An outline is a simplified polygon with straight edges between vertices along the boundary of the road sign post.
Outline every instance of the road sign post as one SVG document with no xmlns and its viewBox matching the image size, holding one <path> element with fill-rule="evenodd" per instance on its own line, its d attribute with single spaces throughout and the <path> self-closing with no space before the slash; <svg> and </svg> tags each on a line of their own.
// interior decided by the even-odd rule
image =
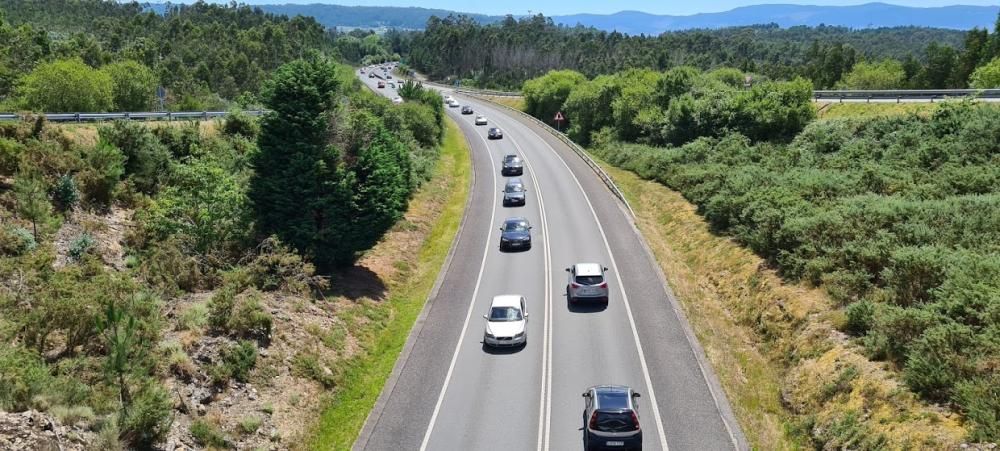
<svg viewBox="0 0 1000 451">
<path fill-rule="evenodd" d="M 556 116 L 555 114 L 554 121 L 556 122 L 557 126 L 557 131 L 561 132 L 561 124 L 565 119 L 561 112 L 562 111 L 557 111 Z"/>
</svg>

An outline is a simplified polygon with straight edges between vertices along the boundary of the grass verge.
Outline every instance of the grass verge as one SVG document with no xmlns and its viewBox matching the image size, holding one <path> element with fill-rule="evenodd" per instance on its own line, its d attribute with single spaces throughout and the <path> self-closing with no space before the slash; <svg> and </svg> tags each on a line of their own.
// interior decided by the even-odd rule
<svg viewBox="0 0 1000 451">
<path fill-rule="evenodd" d="M 428 230 L 416 255 L 408 262 L 400 262 L 398 270 L 387 280 L 388 292 L 385 301 L 364 303 L 357 305 L 361 312 L 350 312 L 349 316 L 363 316 L 375 320 L 360 325 L 368 329 L 357 334 L 370 340 L 364 352 L 347 362 L 335 392 L 322 413 L 318 423 L 305 445 L 308 449 L 324 449 L 345 450 L 351 447 L 376 401 L 436 280 L 459 228 L 469 192 L 471 173 L 471 159 L 466 141 L 455 123 L 448 119 L 444 144 L 432 179 L 421 188 L 410 203 L 409 210 L 419 212 L 437 212 L 427 219 Z"/>
</svg>

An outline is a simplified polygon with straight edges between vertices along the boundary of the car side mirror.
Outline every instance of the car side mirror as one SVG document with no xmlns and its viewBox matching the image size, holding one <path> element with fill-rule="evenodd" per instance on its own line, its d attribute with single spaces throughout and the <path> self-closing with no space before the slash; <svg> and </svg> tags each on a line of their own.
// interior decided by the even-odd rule
<svg viewBox="0 0 1000 451">
<path fill-rule="evenodd" d="M 484 319 L 488 319 L 488 317 L 485 313 L 483 316 Z"/>
<path fill-rule="evenodd" d="M 499 230 L 502 231 L 503 231 L 503 227 L 500 227 Z"/>
<path fill-rule="evenodd" d="M 583 392 L 581 396 L 585 398 L 589 398 L 591 397 L 591 393 L 589 391 L 587 392 Z"/>
<path fill-rule="evenodd" d="M 531 314 L 525 313 L 524 316 L 526 318 L 528 318 L 530 315 Z"/>
<path fill-rule="evenodd" d="M 631 395 L 636 398 L 641 397 L 641 394 L 637 392 L 635 392 Z"/>
<path fill-rule="evenodd" d="M 529 230 L 534 228 L 532 227 L 534 226 L 529 226 L 528 228 Z"/>
<path fill-rule="evenodd" d="M 606 267 L 602 268 L 605 270 L 603 271 L 607 271 L 610 270 Z"/>
<path fill-rule="evenodd" d="M 570 268 L 565 268 L 566 273 L 567 272 L 570 272 L 571 271 Z"/>
</svg>

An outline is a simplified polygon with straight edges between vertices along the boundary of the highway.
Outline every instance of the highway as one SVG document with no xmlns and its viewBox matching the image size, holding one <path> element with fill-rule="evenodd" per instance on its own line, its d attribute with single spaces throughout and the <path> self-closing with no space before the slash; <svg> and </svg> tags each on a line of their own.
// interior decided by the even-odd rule
<svg viewBox="0 0 1000 451">
<path fill-rule="evenodd" d="M 582 391 L 595 384 L 625 384 L 640 392 L 639 407 L 645 450 L 708 450 L 747 449 L 747 445 L 725 397 L 659 271 L 622 206 L 586 164 L 563 143 L 536 124 L 498 106 L 456 94 L 457 100 L 489 118 L 489 126 L 474 126 L 474 115 L 462 115 L 458 108 L 445 108 L 465 135 L 472 153 L 474 180 L 464 221 L 439 285 L 425 307 L 393 372 L 356 442 L 354 450 L 582 450 Z M 529 317 L 526 347 L 498 352 L 482 345 L 485 314 L 494 295 L 519 294 L 527 297 Z M 569 306 L 565 294 L 567 275 L 564 268 L 583 261 L 607 265 L 610 296 L 608 307 Z M 525 159 L 526 206 L 503 208 L 500 193 L 506 178 L 500 175 L 500 159 L 511 152 Z M 516 216 L 526 217 L 533 226 L 533 248 L 524 252 L 499 252 L 499 226 L 504 219 Z M 376 79 L 358 74 L 375 91 L 395 98 L 394 88 L 375 89 Z M 505 131 L 503 140 L 487 140 L 487 128 L 495 126 Z"/>
</svg>

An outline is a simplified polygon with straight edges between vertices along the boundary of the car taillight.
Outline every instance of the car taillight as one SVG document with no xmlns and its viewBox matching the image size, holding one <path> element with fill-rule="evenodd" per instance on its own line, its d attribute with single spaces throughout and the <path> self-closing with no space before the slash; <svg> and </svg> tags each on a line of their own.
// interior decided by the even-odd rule
<svg viewBox="0 0 1000 451">
<path fill-rule="evenodd" d="M 605 282 L 599 285 L 600 288 L 605 289 L 603 288 L 608 288 L 608 284 Z"/>
<path fill-rule="evenodd" d="M 589 429 L 596 429 L 597 427 L 597 411 L 593 412 L 589 422 Z"/>
<path fill-rule="evenodd" d="M 633 411 L 629 413 L 631 413 L 631 417 L 636 430 L 640 430 L 640 426 L 638 418 L 635 412 Z"/>
<path fill-rule="evenodd" d="M 579 288 L 582 286 L 579 284 L 574 282 L 570 284 L 572 288 Z"/>
</svg>

